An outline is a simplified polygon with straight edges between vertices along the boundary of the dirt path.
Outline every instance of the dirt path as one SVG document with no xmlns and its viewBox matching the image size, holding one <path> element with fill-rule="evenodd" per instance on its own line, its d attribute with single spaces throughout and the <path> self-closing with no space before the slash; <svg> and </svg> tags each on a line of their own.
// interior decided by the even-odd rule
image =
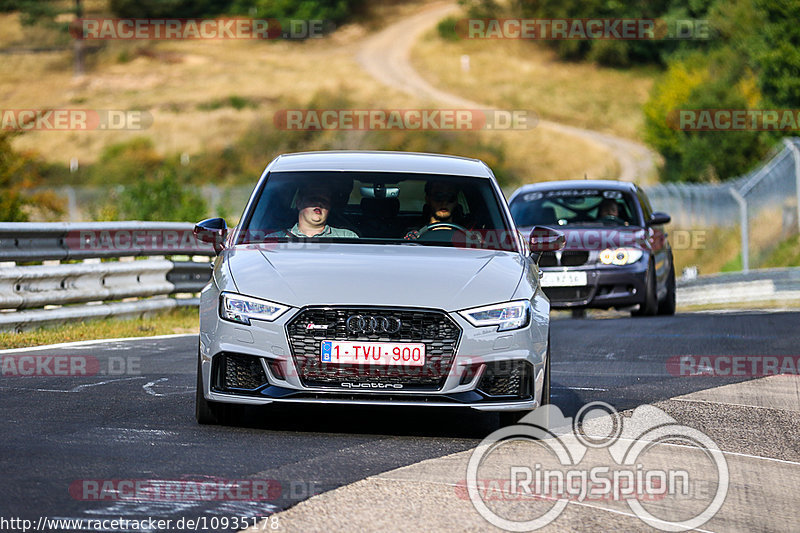
<svg viewBox="0 0 800 533">
<path fill-rule="evenodd" d="M 401 90 L 419 98 L 435 101 L 444 106 L 478 109 L 490 109 L 487 105 L 478 103 L 439 89 L 431 85 L 410 64 L 410 52 L 417 39 L 446 16 L 459 10 L 459 6 L 449 2 L 432 4 L 417 14 L 393 24 L 367 39 L 358 51 L 357 59 L 364 69 L 379 81 L 393 88 Z M 608 134 L 540 119 L 537 127 L 577 137 L 600 146 L 617 159 L 620 169 L 619 179 L 647 184 L 655 181 L 655 165 L 658 155 L 642 144 Z"/>
</svg>

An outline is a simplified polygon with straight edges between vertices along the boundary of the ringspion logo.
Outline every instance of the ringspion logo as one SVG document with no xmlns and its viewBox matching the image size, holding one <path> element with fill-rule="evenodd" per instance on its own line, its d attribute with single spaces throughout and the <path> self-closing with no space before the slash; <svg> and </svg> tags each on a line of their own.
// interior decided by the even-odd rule
<svg viewBox="0 0 800 533">
<path fill-rule="evenodd" d="M 483 440 L 473 452 L 468 463 L 465 481 L 454 488 L 459 496 L 466 492 L 477 512 L 493 526 L 509 531 L 534 531 L 554 522 L 570 502 L 613 501 L 624 502 L 633 514 L 649 526 L 664 531 L 683 531 L 700 527 L 713 517 L 724 503 L 729 487 L 729 472 L 726 459 L 714 441 L 698 430 L 680 424 L 661 409 L 648 405 L 637 407 L 629 417 L 623 417 L 610 404 L 593 402 L 582 407 L 573 418 L 565 417 L 559 408 L 553 405 L 545 405 L 526 415 L 518 424 L 498 429 Z M 681 464 L 680 457 L 659 452 L 681 446 L 687 464 Z M 523 502 L 537 500 L 541 505 L 497 506 L 498 501 Z"/>
</svg>

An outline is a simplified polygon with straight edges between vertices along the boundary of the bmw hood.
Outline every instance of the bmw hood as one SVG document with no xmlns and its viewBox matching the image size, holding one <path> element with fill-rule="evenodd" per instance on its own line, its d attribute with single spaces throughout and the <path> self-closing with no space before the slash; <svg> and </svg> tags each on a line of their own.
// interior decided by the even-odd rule
<svg viewBox="0 0 800 533">
<path fill-rule="evenodd" d="M 305 243 L 282 244 L 277 245 L 253 246 L 241 245 L 223 252 L 234 282 L 239 293 L 266 299 L 294 307 L 314 305 L 389 305 L 443 309 L 451 311 L 510 300 L 524 272 L 523 260 L 518 254 L 501 251 L 425 246 Z"/>
</svg>

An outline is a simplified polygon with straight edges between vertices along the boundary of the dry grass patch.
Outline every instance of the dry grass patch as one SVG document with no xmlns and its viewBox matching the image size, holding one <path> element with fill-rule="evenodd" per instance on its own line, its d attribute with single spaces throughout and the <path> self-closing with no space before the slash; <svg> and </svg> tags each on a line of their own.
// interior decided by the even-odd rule
<svg viewBox="0 0 800 533">
<path fill-rule="evenodd" d="M 135 337 L 144 337 L 171 334 L 189 334 L 198 333 L 199 329 L 198 312 L 196 308 L 180 308 L 135 319 L 108 319 L 85 321 L 66 324 L 61 326 L 45 327 L 19 333 L 7 332 L 0 332 L 0 349 L 8 349 L 87 340 Z"/>
<path fill-rule="evenodd" d="M 48 160 L 66 165 L 74 156 L 84 165 L 96 162 L 105 147 L 143 135 L 151 138 L 160 155 L 186 152 L 192 155 L 211 152 L 234 144 L 256 122 L 270 127 L 274 113 L 292 103 L 303 106 L 322 91 L 345 95 L 355 108 L 425 108 L 431 104 L 380 84 L 363 71 L 354 58 L 369 29 L 417 11 L 420 3 L 384 2 L 373 9 L 385 14 L 365 23 L 345 25 L 329 37 L 301 42 L 207 41 L 114 42 L 89 57 L 89 74 L 77 79 L 72 77 L 72 59 L 70 51 L 6 56 L 0 66 L 0 89 L 6 109 L 25 108 L 117 109 L 146 111 L 154 118 L 151 126 L 141 131 L 34 131 L 15 139 L 15 148 L 35 150 Z M 553 178 L 608 177 L 616 175 L 618 170 L 603 148 L 566 136 L 534 130 L 478 133 L 485 141 L 502 140 L 509 170 L 520 178 L 507 186 Z M 457 66 L 459 52 L 430 39 L 421 44 L 446 54 L 444 58 L 432 61 L 447 64 L 454 53 Z M 338 148 L 358 148 L 362 134 L 346 135 L 347 144 Z M 236 97 L 249 103 L 239 108 L 213 102 L 224 102 Z"/>
<path fill-rule="evenodd" d="M 434 31 L 418 42 L 412 52 L 412 61 L 416 68 L 437 87 L 444 88 L 469 99 L 501 108 L 524 109 L 534 110 L 543 118 L 572 125 L 609 133 L 640 141 L 644 118 L 642 109 L 657 73 L 655 69 L 638 69 L 623 70 L 601 67 L 589 63 L 560 61 L 553 52 L 540 45 L 519 40 L 463 40 L 452 42 L 442 40 Z M 462 71 L 461 60 L 462 55 L 469 55 L 470 71 Z"/>
</svg>

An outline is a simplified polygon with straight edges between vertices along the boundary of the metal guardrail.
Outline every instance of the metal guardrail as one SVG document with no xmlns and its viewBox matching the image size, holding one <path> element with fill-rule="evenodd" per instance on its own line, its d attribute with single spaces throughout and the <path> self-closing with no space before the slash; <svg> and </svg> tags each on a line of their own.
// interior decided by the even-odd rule
<svg viewBox="0 0 800 533">
<path fill-rule="evenodd" d="M 691 306 L 725 304 L 738 304 L 800 301 L 800 268 L 757 269 L 746 273 L 740 272 L 707 275 L 690 280 L 679 280 L 677 286 L 677 304 L 683 306 Z"/>
<path fill-rule="evenodd" d="M 192 256 L 214 256 L 212 246 L 196 241 L 192 234 L 193 224 L 183 223 L 126 222 L 91 223 L 0 223 L 0 263 L 5 263 L 0 269 L 0 331 L 21 330 L 40 325 L 61 323 L 72 320 L 113 316 L 135 316 L 183 305 L 197 305 L 198 300 L 192 296 L 201 290 L 210 278 L 211 270 L 209 261 L 191 261 Z M 187 260 L 169 260 L 163 257 L 168 256 Z M 184 295 L 186 298 L 171 298 L 170 295 Z"/>
<path fill-rule="evenodd" d="M 104 223 L 0 223 L 0 264 L 0 299 L 0 331 L 18 331 L 37 326 L 91 318 L 136 316 L 184 305 L 198 305 L 198 299 L 194 297 L 210 279 L 211 270 L 209 261 L 170 260 L 161 256 L 197 256 L 210 257 L 214 255 L 212 247 L 196 241 L 191 234 L 193 225 L 184 223 L 108 222 Z M 678 282 L 677 293 L 678 304 L 683 306 L 740 303 L 800 301 L 800 268 L 758 270 L 749 272 L 708 275 Z M 186 298 L 172 298 L 175 294 Z"/>
</svg>

